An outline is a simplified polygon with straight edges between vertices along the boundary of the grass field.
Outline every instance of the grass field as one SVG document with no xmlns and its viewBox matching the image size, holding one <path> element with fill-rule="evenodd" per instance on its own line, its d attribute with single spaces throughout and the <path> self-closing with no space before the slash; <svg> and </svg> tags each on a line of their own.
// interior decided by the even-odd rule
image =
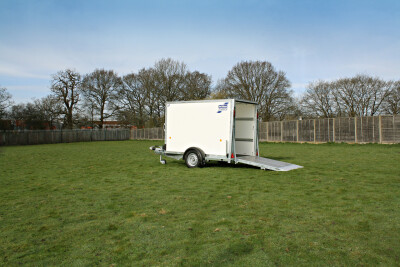
<svg viewBox="0 0 400 267">
<path fill-rule="evenodd" d="M 124 266 L 129 265 L 233 265 L 237 266 L 294 265 L 400 265 L 400 145 L 296 144 L 260 144 L 261 156 L 303 165 L 305 168 L 286 172 L 272 172 L 239 165 L 233 166 L 214 163 L 200 169 L 188 169 L 183 162 L 167 159 L 167 165 L 161 165 L 157 156 L 147 148 L 159 141 L 121 141 L 9 147 L 0 147 L 0 266 L 14 266 L 19 264 L 40 266 L 55 265 L 75 266 L 80 265 Z"/>
</svg>

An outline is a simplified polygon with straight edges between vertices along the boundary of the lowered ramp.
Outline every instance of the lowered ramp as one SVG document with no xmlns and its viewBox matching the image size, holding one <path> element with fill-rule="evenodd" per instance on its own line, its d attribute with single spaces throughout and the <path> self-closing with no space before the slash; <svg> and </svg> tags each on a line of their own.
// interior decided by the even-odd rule
<svg viewBox="0 0 400 267">
<path fill-rule="evenodd" d="M 259 167 L 262 169 L 267 169 L 277 171 L 287 171 L 304 167 L 302 166 L 284 162 L 256 156 L 238 156 L 237 158 L 237 162 L 253 166 Z"/>
</svg>

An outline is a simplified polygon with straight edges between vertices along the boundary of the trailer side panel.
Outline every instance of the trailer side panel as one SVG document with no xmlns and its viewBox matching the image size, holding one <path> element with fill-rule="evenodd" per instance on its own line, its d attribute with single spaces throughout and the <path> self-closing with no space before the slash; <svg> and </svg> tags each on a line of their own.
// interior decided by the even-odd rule
<svg viewBox="0 0 400 267">
<path fill-rule="evenodd" d="M 173 103 L 167 104 L 166 121 L 166 146 L 167 152 L 178 152 L 182 153 L 190 147 L 197 147 L 202 149 L 206 154 L 221 155 L 225 155 L 229 153 L 230 143 L 230 130 L 232 121 L 231 117 L 232 101 L 228 100 L 219 101 L 182 103 Z"/>
</svg>

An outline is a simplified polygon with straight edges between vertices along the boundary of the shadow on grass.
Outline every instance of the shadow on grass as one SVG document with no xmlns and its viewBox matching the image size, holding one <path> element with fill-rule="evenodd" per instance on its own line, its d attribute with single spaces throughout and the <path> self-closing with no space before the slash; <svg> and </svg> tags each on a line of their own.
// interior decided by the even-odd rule
<svg viewBox="0 0 400 267">
<path fill-rule="evenodd" d="M 199 167 L 202 169 L 222 168 L 241 169 L 260 169 L 259 167 L 248 165 L 240 163 L 237 164 L 231 163 L 230 164 L 226 162 L 222 161 L 209 161 L 211 162 L 207 162 L 205 166 Z M 187 167 L 184 161 L 180 160 L 175 160 L 167 163 L 174 166 L 180 166 L 183 168 L 187 168 Z"/>
<path fill-rule="evenodd" d="M 250 242 L 235 242 L 231 244 L 217 256 L 214 260 L 215 263 L 220 264 L 231 263 L 241 257 L 249 254 L 253 251 L 254 247 Z"/>
<path fill-rule="evenodd" d="M 242 163 L 236 164 L 232 163 L 230 164 L 226 162 L 211 162 L 213 163 L 208 162 L 203 168 L 225 168 L 242 169 L 246 169 L 244 168 L 251 169 L 260 169 L 259 167 L 243 164 Z"/>
</svg>

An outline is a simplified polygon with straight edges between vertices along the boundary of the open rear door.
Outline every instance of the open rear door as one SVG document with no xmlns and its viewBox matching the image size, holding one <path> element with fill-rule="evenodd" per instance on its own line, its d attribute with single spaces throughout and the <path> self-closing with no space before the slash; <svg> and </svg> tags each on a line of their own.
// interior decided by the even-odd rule
<svg viewBox="0 0 400 267">
<path fill-rule="evenodd" d="M 256 156 L 256 146 L 257 142 L 256 138 L 257 134 L 257 108 L 256 104 L 236 101 L 235 106 L 235 114 L 234 121 L 235 133 L 234 137 L 235 147 L 235 152 L 237 156 Z"/>
<path fill-rule="evenodd" d="M 235 108 L 236 113 L 235 117 L 234 126 L 235 131 L 234 134 L 235 156 L 236 156 L 235 162 L 258 167 L 262 169 L 267 169 L 277 171 L 287 171 L 295 169 L 302 168 L 302 166 L 266 158 L 258 157 L 258 124 L 257 105 L 254 103 L 236 101 Z"/>
</svg>

